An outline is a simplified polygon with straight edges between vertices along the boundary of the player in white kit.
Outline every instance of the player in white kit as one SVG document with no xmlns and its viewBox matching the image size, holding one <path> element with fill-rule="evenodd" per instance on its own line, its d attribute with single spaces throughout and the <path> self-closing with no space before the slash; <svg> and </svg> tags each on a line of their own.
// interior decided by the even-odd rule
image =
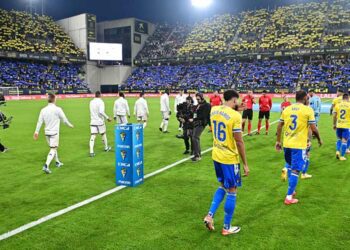
<svg viewBox="0 0 350 250">
<path fill-rule="evenodd" d="M 169 90 L 166 90 L 164 94 L 161 95 L 160 100 L 160 110 L 162 114 L 162 122 L 161 122 L 159 130 L 164 133 L 169 133 L 167 130 L 170 116 L 171 114 L 171 112 L 169 104 Z"/>
<path fill-rule="evenodd" d="M 134 114 L 136 118 L 139 123 L 143 123 L 143 128 L 145 128 L 146 127 L 149 114 L 149 111 L 147 102 L 144 97 L 144 93 L 140 93 L 140 95 L 139 99 L 135 102 L 134 109 Z"/>
<path fill-rule="evenodd" d="M 45 126 L 45 134 L 47 142 L 50 148 L 50 150 L 45 163 L 42 170 L 46 173 L 50 175 L 51 171 L 49 168 L 51 162 L 55 157 L 56 163 L 56 167 L 60 167 L 64 164 L 60 162 L 58 156 L 57 149 L 59 145 L 59 141 L 60 123 L 61 121 L 69 127 L 71 128 L 75 127 L 69 122 L 61 108 L 56 106 L 56 98 L 54 94 L 48 94 L 48 105 L 41 110 L 39 117 L 34 135 L 34 140 L 37 140 L 39 136 L 39 132 L 44 122 Z"/>
<path fill-rule="evenodd" d="M 93 157 L 95 156 L 94 149 L 95 140 L 97 135 L 100 134 L 102 137 L 102 141 L 104 145 L 104 150 L 107 152 L 111 150 L 111 147 L 108 146 L 105 121 L 111 122 L 111 120 L 105 112 L 105 105 L 102 99 L 101 98 L 101 93 L 102 92 L 98 91 L 95 93 L 95 97 L 94 99 L 90 101 L 90 116 L 91 120 L 90 125 L 91 134 L 89 146 L 90 148 L 90 156 Z"/>
<path fill-rule="evenodd" d="M 114 115 L 114 119 L 117 123 L 118 124 L 126 124 L 128 123 L 127 116 L 130 118 L 130 114 L 129 107 L 127 100 L 126 101 L 124 93 L 120 92 L 119 93 L 119 98 L 115 101 L 113 111 Z"/>
</svg>

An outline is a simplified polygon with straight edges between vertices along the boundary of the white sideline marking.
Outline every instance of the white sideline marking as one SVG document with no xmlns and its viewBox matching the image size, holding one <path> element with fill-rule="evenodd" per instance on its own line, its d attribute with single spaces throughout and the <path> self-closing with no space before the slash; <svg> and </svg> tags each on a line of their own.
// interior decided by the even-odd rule
<svg viewBox="0 0 350 250">
<path fill-rule="evenodd" d="M 112 194 L 127 187 L 125 186 L 119 186 L 114 188 L 97 195 L 78 203 L 43 217 L 37 220 L 24 225 L 1 235 L 0 236 L 0 241 L 4 240 L 22 232 L 41 224 L 45 222 L 67 213 L 81 207 Z M 156 175 L 174 167 L 178 165 L 191 159 L 192 156 L 185 158 L 167 166 L 157 170 L 144 176 L 144 179 L 146 179 Z M 212 147 L 202 151 L 202 154 L 209 153 L 212 149 Z M 280 120 L 276 120 L 269 124 L 272 125 L 278 122 Z M 256 129 L 251 132 L 257 131 Z M 262 126 L 263 129 L 266 126 Z M 246 136 L 247 134 L 242 135 Z"/>
</svg>

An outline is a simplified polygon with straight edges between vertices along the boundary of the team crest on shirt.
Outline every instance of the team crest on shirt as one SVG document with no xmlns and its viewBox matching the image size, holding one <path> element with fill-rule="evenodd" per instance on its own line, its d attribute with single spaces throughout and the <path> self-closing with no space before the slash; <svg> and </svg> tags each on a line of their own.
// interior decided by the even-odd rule
<svg viewBox="0 0 350 250">
<path fill-rule="evenodd" d="M 140 137 L 140 131 L 137 131 L 136 134 L 136 140 L 139 141 Z"/>
<path fill-rule="evenodd" d="M 125 132 L 121 132 L 120 135 L 120 139 L 121 137 L 122 142 L 125 142 L 126 137 L 126 133 Z"/>
<path fill-rule="evenodd" d="M 141 152 L 139 148 L 136 150 L 136 154 L 137 158 L 140 158 Z"/>
<path fill-rule="evenodd" d="M 121 151 L 121 156 L 123 160 L 125 160 L 127 156 L 127 152 L 124 150 Z"/>
<path fill-rule="evenodd" d="M 126 168 L 122 168 L 121 171 L 121 175 L 122 173 L 123 178 L 125 178 L 127 172 Z"/>
<path fill-rule="evenodd" d="M 141 170 L 139 166 L 136 171 L 137 171 L 137 175 L 140 176 Z"/>
</svg>

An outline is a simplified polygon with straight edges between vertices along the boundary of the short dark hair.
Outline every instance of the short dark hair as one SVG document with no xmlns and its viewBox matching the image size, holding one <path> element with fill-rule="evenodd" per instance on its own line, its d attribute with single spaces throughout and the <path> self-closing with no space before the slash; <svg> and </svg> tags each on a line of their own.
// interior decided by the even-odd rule
<svg viewBox="0 0 350 250">
<path fill-rule="evenodd" d="M 345 100 L 349 99 L 349 95 L 350 94 L 346 93 L 344 94 L 343 95 L 343 100 Z"/>
<path fill-rule="evenodd" d="M 202 101 L 204 98 L 204 97 L 202 93 L 196 93 L 195 97 L 196 95 L 196 97 L 200 97 Z"/>
<path fill-rule="evenodd" d="M 337 92 L 343 93 L 345 92 L 341 89 L 338 89 Z"/>
<path fill-rule="evenodd" d="M 228 90 L 226 90 L 223 95 L 225 101 L 228 101 L 232 99 L 233 98 L 239 98 L 239 96 L 238 92 L 232 89 Z"/>
<path fill-rule="evenodd" d="M 48 96 L 48 101 L 49 103 L 53 103 L 54 102 L 56 98 L 55 94 L 51 93 L 49 93 Z"/>
<path fill-rule="evenodd" d="M 123 92 L 119 92 L 119 97 L 121 97 L 125 98 L 125 96 Z"/>
<path fill-rule="evenodd" d="M 144 93 L 142 91 L 139 96 L 139 97 L 143 97 L 144 95 Z"/>
<path fill-rule="evenodd" d="M 300 90 L 296 92 L 296 101 L 302 101 L 307 95 L 306 91 L 302 90 Z"/>
<path fill-rule="evenodd" d="M 263 90 L 262 93 L 267 93 L 267 91 L 265 90 Z"/>
<path fill-rule="evenodd" d="M 95 97 L 100 97 L 101 96 L 101 92 L 100 91 L 96 91 L 95 93 Z"/>
</svg>

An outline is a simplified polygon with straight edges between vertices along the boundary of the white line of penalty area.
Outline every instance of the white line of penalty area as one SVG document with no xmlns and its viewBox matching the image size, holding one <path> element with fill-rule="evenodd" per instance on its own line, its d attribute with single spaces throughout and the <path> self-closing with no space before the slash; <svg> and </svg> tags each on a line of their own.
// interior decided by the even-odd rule
<svg viewBox="0 0 350 250">
<path fill-rule="evenodd" d="M 68 207 L 43 217 L 37 220 L 24 225 L 1 235 L 0 236 L 0 241 L 4 240 L 20 233 L 34 227 L 39 225 L 45 222 L 67 213 L 91 203 L 126 188 L 126 186 L 119 186 L 114 188 L 97 195 L 90 198 Z M 172 168 L 185 162 L 191 160 L 192 156 L 185 158 L 171 164 L 155 171 L 144 176 L 145 179 L 152 177 Z M 212 147 L 202 151 L 202 154 L 206 154 L 212 150 Z M 276 124 L 279 120 L 272 121 L 270 125 Z M 254 130 L 251 132 L 255 132 L 258 130 Z M 263 129 L 266 126 L 262 126 Z M 247 134 L 242 135 L 246 136 Z"/>
</svg>

